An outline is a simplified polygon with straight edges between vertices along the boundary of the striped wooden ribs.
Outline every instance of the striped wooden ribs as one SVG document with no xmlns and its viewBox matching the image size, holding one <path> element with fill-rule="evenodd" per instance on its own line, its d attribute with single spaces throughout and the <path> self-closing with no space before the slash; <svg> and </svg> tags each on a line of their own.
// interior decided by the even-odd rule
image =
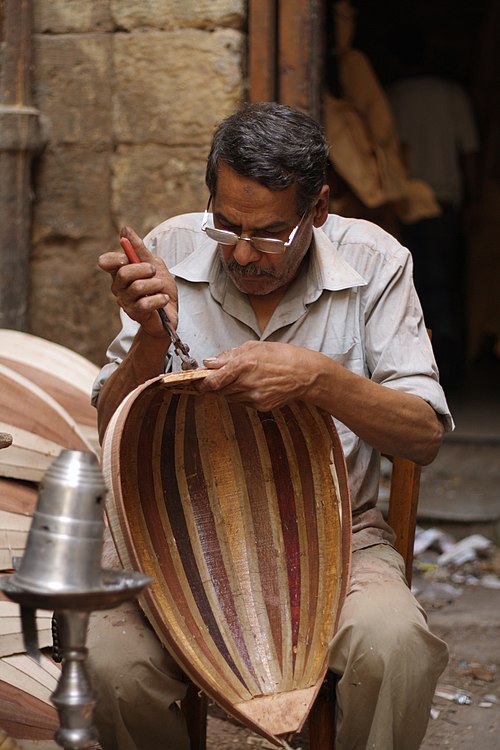
<svg viewBox="0 0 500 750">
<path fill-rule="evenodd" d="M 0 452 L 0 572 L 12 571 L 13 559 L 23 555 L 38 495 L 38 484 L 55 457 L 65 448 L 97 452 L 99 448 L 95 410 L 90 405 L 90 393 L 98 368 L 75 352 L 53 342 L 19 331 L 0 329 L 0 432 L 12 437 Z M 0 727 L 12 737 L 21 740 L 51 740 L 59 725 L 58 716 L 51 699 L 60 675 L 60 667 L 43 655 L 39 665 L 25 654 L 18 606 L 0 592 Z M 52 645 L 51 625 L 52 612 L 38 610 L 37 616 L 38 641 L 42 648 Z M 11 740 L 0 737 L 0 747 L 19 747 Z"/>
<path fill-rule="evenodd" d="M 350 555 L 350 512 L 345 467 L 341 447 L 330 415 L 300 402 L 264 414 L 214 395 L 198 395 L 192 383 L 206 373 L 198 371 L 159 377 L 136 389 L 126 398 L 110 424 L 103 445 L 103 465 L 112 496 L 107 503 L 110 523 L 123 565 L 141 569 L 154 579 L 141 602 L 157 633 L 193 681 L 228 712 L 269 738 L 300 730 L 326 671 L 328 650 L 347 585 Z"/>
</svg>

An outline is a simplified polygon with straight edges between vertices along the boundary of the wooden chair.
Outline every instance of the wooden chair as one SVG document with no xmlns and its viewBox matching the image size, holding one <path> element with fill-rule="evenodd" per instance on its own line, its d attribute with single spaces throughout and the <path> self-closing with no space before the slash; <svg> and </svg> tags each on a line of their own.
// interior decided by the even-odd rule
<svg viewBox="0 0 500 750">
<path fill-rule="evenodd" d="M 396 535 L 395 546 L 405 560 L 407 584 L 411 586 L 414 541 L 420 483 L 421 467 L 410 460 L 388 457 L 392 462 L 389 503 L 387 518 Z M 333 750 L 335 733 L 335 676 L 330 671 L 308 718 L 310 750 Z M 191 744 L 191 750 L 206 750 L 207 698 L 191 682 L 186 697 L 182 703 L 182 709 L 186 718 Z"/>
</svg>

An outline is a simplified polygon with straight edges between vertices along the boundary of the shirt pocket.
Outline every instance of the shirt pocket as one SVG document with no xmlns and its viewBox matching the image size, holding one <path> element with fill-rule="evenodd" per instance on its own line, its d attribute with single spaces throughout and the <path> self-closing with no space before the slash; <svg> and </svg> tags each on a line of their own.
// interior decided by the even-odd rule
<svg viewBox="0 0 500 750">
<path fill-rule="evenodd" d="M 326 337 L 320 350 L 325 355 L 350 371 L 360 375 L 367 375 L 360 342 L 351 336 L 346 336 L 342 338 L 331 337 Z"/>
</svg>

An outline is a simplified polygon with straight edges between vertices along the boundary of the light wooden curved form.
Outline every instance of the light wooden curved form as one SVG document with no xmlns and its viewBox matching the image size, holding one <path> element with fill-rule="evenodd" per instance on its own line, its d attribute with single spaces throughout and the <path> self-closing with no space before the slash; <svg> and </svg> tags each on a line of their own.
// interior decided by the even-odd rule
<svg viewBox="0 0 500 750">
<path fill-rule="evenodd" d="M 52 461 L 60 452 L 62 448 L 89 451 L 94 451 L 92 444 L 83 433 L 75 421 L 62 406 L 45 391 L 32 381 L 4 365 L 0 365 L 0 431 L 10 433 L 13 439 L 11 446 L 0 451 L 0 476 L 32 481 L 39 481 Z"/>
<path fill-rule="evenodd" d="M 70 349 L 42 338 L 23 332 L 0 328 L 0 363 L 30 380 L 43 390 L 64 408 L 74 420 L 96 454 L 100 453 L 97 429 L 97 416 L 95 408 L 91 405 L 90 400 L 93 383 L 99 371 L 98 367 Z"/>
<path fill-rule="evenodd" d="M 59 728 L 57 713 L 50 699 L 51 694 L 55 691 L 60 674 L 60 669 L 52 660 L 42 655 L 40 665 L 24 653 L 0 659 L 0 725 L 12 738 L 28 740 L 53 740 L 55 731 Z"/>
<path fill-rule="evenodd" d="M 9 329 L 0 329 L 0 361 L 5 358 L 23 365 L 28 365 L 32 368 L 52 375 L 60 381 L 64 381 L 89 397 L 94 380 L 98 373 L 98 367 L 72 350 L 49 340 L 27 333 Z"/>
<path fill-rule="evenodd" d="M 23 556 L 33 515 L 35 510 L 38 494 L 36 486 L 29 483 L 0 478 L 0 572 L 12 571 L 13 558 Z M 0 591 L 0 657 L 23 653 L 25 649 L 23 640 L 19 606 L 13 602 Z M 52 645 L 52 635 L 51 628 L 52 612 L 38 610 L 37 617 L 38 642 L 41 648 Z M 0 685 L 0 702 L 4 699 Z"/>
<path fill-rule="evenodd" d="M 276 743 L 278 735 L 298 731 L 305 720 L 326 672 L 328 649 L 346 591 L 350 560 L 350 509 L 344 458 L 331 416 L 301 401 L 265 414 L 214 395 L 199 395 L 192 383 L 206 375 L 205 370 L 158 377 L 134 390 L 124 401 L 110 423 L 103 444 L 103 469 L 111 490 L 107 514 L 124 567 L 140 568 L 154 580 L 140 601 L 156 632 L 194 682 L 232 715 Z"/>
</svg>

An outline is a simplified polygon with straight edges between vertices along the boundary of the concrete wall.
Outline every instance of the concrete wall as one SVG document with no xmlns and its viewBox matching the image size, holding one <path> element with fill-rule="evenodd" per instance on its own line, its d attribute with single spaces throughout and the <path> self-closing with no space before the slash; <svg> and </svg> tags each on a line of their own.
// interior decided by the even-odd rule
<svg viewBox="0 0 500 750">
<path fill-rule="evenodd" d="M 205 161 L 215 124 L 243 101 L 244 87 L 246 3 L 239 0 L 34 0 L 33 75 L 34 103 L 43 114 L 49 142 L 34 164 L 33 254 L 31 264 L 30 320 L 31 332 L 70 347 L 98 364 L 103 363 L 106 347 L 118 328 L 117 308 L 109 291 L 109 278 L 95 266 L 100 253 L 116 247 L 119 228 L 125 222 L 142 235 L 163 219 L 181 212 L 203 209 L 207 198 L 204 182 Z"/>
</svg>

